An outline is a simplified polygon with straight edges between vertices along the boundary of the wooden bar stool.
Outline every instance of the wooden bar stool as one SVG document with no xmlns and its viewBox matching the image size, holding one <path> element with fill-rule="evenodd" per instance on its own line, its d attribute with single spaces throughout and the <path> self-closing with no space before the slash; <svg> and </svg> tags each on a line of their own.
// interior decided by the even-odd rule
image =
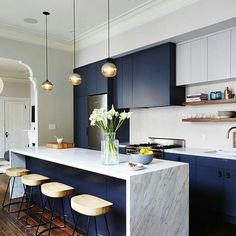
<svg viewBox="0 0 236 236">
<path fill-rule="evenodd" d="M 107 213 L 111 211 L 113 205 L 114 204 L 110 202 L 92 195 L 84 194 L 82 194 L 71 198 L 71 206 L 74 211 L 80 214 L 82 214 L 88 216 L 87 233 L 86 231 L 87 236 L 89 232 L 90 218 L 90 217 L 94 217 L 94 222 L 96 235 L 98 234 L 97 229 L 96 216 L 98 216 L 103 215 L 105 220 L 107 231 L 109 236 L 110 236 L 106 214 Z M 75 223 L 74 230 L 72 236 L 75 233 L 78 222 L 79 216 L 78 216 Z"/>
<path fill-rule="evenodd" d="M 70 201 L 69 196 L 74 192 L 74 188 L 65 184 L 57 182 L 49 182 L 51 183 L 46 183 L 41 185 L 41 190 L 42 194 L 46 196 L 46 198 L 43 205 L 43 209 L 38 226 L 35 235 L 40 235 L 45 232 L 49 231 L 48 235 L 50 235 L 51 230 L 55 228 L 61 228 L 60 226 L 52 227 L 52 223 L 55 218 L 54 209 L 55 200 L 57 199 L 61 200 L 62 211 L 64 224 L 62 227 L 65 227 L 66 222 L 65 219 L 64 205 L 63 201 L 65 197 L 68 199 L 69 205 L 70 207 Z M 49 227 L 39 233 L 38 233 L 40 225 L 47 224 L 42 221 L 43 215 L 46 209 L 47 201 L 51 212 L 51 219 L 47 223 L 49 223 Z M 73 213 L 71 209 L 72 216 L 74 221 Z"/>
<path fill-rule="evenodd" d="M 15 182 L 15 178 L 18 177 L 20 177 L 26 175 L 30 173 L 30 170 L 23 168 L 8 168 L 6 171 L 6 175 L 9 176 L 8 184 L 5 193 L 4 198 L 2 203 L 2 207 L 4 207 L 8 206 L 8 212 L 10 213 L 19 212 L 17 211 L 10 211 L 10 206 L 16 204 L 21 203 L 19 202 L 12 202 L 12 197 L 14 189 Z M 10 194 L 10 199 L 8 203 L 6 203 L 6 197 L 9 190 L 10 184 L 12 177 L 13 179 L 12 186 Z"/>
<path fill-rule="evenodd" d="M 28 225 L 28 220 L 30 207 L 32 196 L 33 188 L 38 187 L 39 192 L 40 196 L 41 204 L 41 208 L 43 205 L 42 194 L 40 190 L 41 185 L 49 181 L 49 178 L 45 176 L 37 174 L 29 174 L 21 177 L 21 180 L 23 184 L 24 188 L 24 194 L 21 203 L 17 218 L 19 220 L 23 218 L 23 217 L 20 217 L 20 212 L 24 211 L 26 209 L 22 209 L 23 202 L 28 198 L 27 203 L 27 209 L 26 207 L 27 212 L 25 216 L 24 217 L 26 217 L 26 224 L 25 222 L 26 227 L 33 227 L 38 225 Z M 39 213 L 38 211 L 37 213 Z M 30 215 L 32 215 L 31 213 Z"/>
</svg>

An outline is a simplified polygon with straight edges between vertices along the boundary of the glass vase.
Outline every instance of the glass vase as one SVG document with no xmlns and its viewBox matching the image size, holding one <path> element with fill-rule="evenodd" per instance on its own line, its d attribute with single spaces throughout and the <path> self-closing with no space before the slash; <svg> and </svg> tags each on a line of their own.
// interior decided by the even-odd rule
<svg viewBox="0 0 236 236">
<path fill-rule="evenodd" d="M 119 146 L 119 141 L 116 139 L 115 138 L 116 133 L 106 133 L 104 134 L 104 138 L 101 142 L 101 154 L 102 164 L 107 165 L 115 165 L 119 164 L 119 149 L 118 144 Z"/>
</svg>

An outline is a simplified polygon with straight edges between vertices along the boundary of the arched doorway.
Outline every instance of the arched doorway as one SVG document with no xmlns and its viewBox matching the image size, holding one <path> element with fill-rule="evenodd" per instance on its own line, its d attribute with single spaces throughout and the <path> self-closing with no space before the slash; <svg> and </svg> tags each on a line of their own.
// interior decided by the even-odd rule
<svg viewBox="0 0 236 236">
<path fill-rule="evenodd" d="M 0 95 L 0 108 L 1 112 L 0 127 L 0 155 L 4 153 L 11 148 L 23 148 L 27 146 L 38 146 L 38 112 L 37 89 L 37 82 L 36 78 L 34 78 L 32 70 L 29 65 L 27 65 L 20 61 L 4 58 L 0 58 L 0 77 L 3 79 L 4 85 L 3 91 Z M 30 93 L 26 95 L 23 93 L 29 88 Z M 23 137 L 24 141 L 21 141 Z"/>
</svg>

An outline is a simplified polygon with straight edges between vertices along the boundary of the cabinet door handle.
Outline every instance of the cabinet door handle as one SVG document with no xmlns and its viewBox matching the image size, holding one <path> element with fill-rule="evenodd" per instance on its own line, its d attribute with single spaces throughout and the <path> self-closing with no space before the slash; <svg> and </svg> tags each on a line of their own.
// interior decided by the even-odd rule
<svg viewBox="0 0 236 236">
<path fill-rule="evenodd" d="M 218 171 L 218 177 L 222 178 L 221 177 L 223 176 L 222 171 Z"/>
<path fill-rule="evenodd" d="M 231 176 L 229 172 L 226 172 L 225 176 L 227 177 L 225 178 L 231 178 Z"/>
<path fill-rule="evenodd" d="M 5 137 L 8 138 L 9 134 L 8 132 L 5 132 Z"/>
</svg>

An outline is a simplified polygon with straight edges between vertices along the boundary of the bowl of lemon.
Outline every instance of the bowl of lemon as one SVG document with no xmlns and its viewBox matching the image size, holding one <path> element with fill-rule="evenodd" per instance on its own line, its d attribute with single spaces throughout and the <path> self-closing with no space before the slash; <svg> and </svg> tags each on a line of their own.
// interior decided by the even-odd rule
<svg viewBox="0 0 236 236">
<path fill-rule="evenodd" d="M 138 152 L 138 153 L 131 154 L 131 161 L 138 163 L 142 163 L 142 164 L 146 165 L 152 162 L 153 158 L 153 151 L 147 148 L 141 148 Z"/>
</svg>

